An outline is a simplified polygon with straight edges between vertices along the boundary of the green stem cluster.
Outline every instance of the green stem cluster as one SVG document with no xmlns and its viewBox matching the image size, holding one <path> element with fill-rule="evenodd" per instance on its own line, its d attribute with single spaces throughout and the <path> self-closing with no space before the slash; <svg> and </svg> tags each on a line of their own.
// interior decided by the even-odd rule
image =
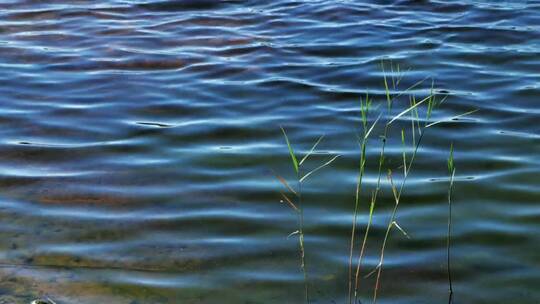
<svg viewBox="0 0 540 304">
<path fill-rule="evenodd" d="M 358 137 L 358 142 L 360 149 L 360 156 L 358 164 L 358 175 L 356 183 L 349 248 L 348 267 L 348 304 L 357 303 L 359 299 L 360 276 L 376 205 L 383 188 L 383 172 L 387 171 L 388 188 L 391 190 L 394 201 L 380 251 L 378 265 L 366 277 L 376 273 L 372 302 L 376 304 L 380 287 L 386 249 L 392 228 L 398 228 L 406 237 L 410 237 L 398 223 L 397 214 L 406 183 L 422 142 L 428 129 L 441 123 L 454 121 L 458 118 L 476 112 L 472 111 L 442 120 L 432 121 L 433 109 L 445 101 L 446 97 L 437 102 L 433 82 L 428 96 L 418 101 L 412 93 L 409 98 L 409 106 L 396 115 L 391 116 L 395 100 L 423 83 L 425 79 L 416 83 L 403 91 L 396 91 L 403 76 L 398 65 L 396 78 L 394 66 L 390 65 L 392 75 L 390 84 L 386 75 L 383 62 L 382 67 L 384 75 L 384 84 L 387 107 L 385 113 L 380 113 L 376 119 L 371 120 L 369 116 L 373 109 L 372 100 L 368 94 L 360 101 L 360 111 L 362 132 Z M 327 166 L 340 156 L 335 155 L 321 165 L 304 174 L 305 161 L 312 155 L 324 136 L 318 139 L 306 155 L 299 162 L 285 130 L 282 128 L 292 164 L 296 174 L 298 191 L 294 190 L 282 177 L 278 176 L 283 185 L 294 195 L 295 199 L 290 199 L 288 195 L 281 193 L 282 197 L 298 214 L 299 229 L 290 235 L 297 234 L 299 238 L 300 260 L 301 268 L 304 276 L 305 294 L 306 303 L 310 302 L 309 288 L 306 262 L 304 236 L 304 214 L 302 200 L 302 189 L 304 181 L 315 172 Z M 369 208 L 367 222 L 362 239 L 357 250 L 358 220 L 361 207 L 361 200 L 368 157 L 367 151 L 370 135 L 375 132 L 378 123 L 381 117 L 388 117 L 381 134 L 381 145 L 378 161 L 377 180 L 368 202 Z M 410 114 L 411 128 L 410 133 L 401 128 L 402 159 L 400 162 L 403 169 L 400 184 L 395 186 L 392 169 L 387 166 L 385 151 L 391 130 L 394 125 L 403 120 L 406 114 Z M 453 290 L 450 266 L 451 206 L 451 198 L 453 190 L 455 169 L 453 159 L 453 147 L 452 145 L 448 164 L 450 183 L 448 194 L 447 268 L 449 287 L 449 303 L 452 302 Z M 407 145 L 407 132 L 411 137 L 411 147 Z M 425 117 L 421 118 L 419 113 L 425 113 Z M 393 88 L 395 92 L 391 92 L 389 88 Z M 419 109 L 424 106 L 423 110 Z"/>
</svg>

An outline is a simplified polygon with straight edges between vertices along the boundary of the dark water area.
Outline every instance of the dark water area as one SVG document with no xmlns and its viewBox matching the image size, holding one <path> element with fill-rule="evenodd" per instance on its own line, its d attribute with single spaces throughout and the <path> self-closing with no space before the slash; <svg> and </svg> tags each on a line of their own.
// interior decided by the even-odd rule
<svg viewBox="0 0 540 304">
<path fill-rule="evenodd" d="M 320 134 L 327 136 L 309 167 L 326 160 L 329 153 L 342 155 L 335 162 L 309 179 L 304 188 L 306 251 L 312 303 L 345 303 L 347 295 L 348 238 L 350 234 L 359 148 L 354 134 L 360 129 L 359 98 L 369 92 L 376 102 L 385 100 L 381 59 L 400 67 L 403 77 L 401 90 L 421 80 L 429 79 L 410 92 L 422 97 L 429 93 L 433 78 L 435 91 L 450 96 L 434 115 L 440 119 L 478 108 L 471 116 L 429 129 L 406 187 L 397 218 L 410 239 L 393 229 L 386 250 L 378 303 L 444 303 L 447 299 L 446 255 L 447 185 L 446 159 L 451 141 L 455 147 L 456 179 L 452 254 L 456 303 L 540 303 L 540 1 L 288 1 L 79 1 L 5 0 L 0 3 L 0 303 L 26 303 L 45 295 L 60 303 L 303 303 L 303 284 L 296 237 L 286 237 L 298 227 L 293 211 L 279 200 L 282 188 L 272 171 L 294 180 L 294 174 L 279 125 L 284 126 L 298 153 L 305 153 Z M 378 256 L 393 203 L 391 193 L 385 189 L 376 207 L 363 274 L 377 266 Z M 374 139 L 368 151 L 367 189 L 375 185 L 379 140 Z M 360 288 L 362 302 L 370 304 L 375 280 L 373 276 L 363 279 Z M 390 167 L 399 173 L 400 141 L 389 142 Z M 367 223 L 367 190 L 361 200 L 360 234 Z"/>
</svg>

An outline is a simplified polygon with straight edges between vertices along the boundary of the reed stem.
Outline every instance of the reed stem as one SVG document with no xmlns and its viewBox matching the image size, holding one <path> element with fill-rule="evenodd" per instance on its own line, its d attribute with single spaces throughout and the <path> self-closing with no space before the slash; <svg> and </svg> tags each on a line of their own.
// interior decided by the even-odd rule
<svg viewBox="0 0 540 304">
<path fill-rule="evenodd" d="M 387 242 L 391 229 L 395 224 L 395 220 L 397 211 L 402 193 L 406 182 L 420 146 L 425 133 L 425 126 L 424 130 L 420 131 L 419 137 L 417 143 L 416 143 L 410 160 L 408 166 L 404 160 L 404 174 L 399 190 L 396 189 L 392 181 L 391 172 L 389 174 L 389 180 L 391 184 L 392 190 L 394 197 L 395 203 L 385 234 L 381 251 L 380 258 L 377 268 L 377 276 L 374 290 L 373 299 L 373 304 L 375 304 L 377 301 L 378 290 L 380 286 L 380 282 L 384 260 L 384 255 Z M 405 154 L 403 154 L 404 159 L 405 159 Z"/>
<path fill-rule="evenodd" d="M 372 127 L 368 131 L 368 115 L 371 103 L 368 94 L 366 94 L 366 100 L 365 104 L 361 99 L 361 115 L 363 130 L 363 134 L 360 146 L 361 153 L 360 154 L 359 171 L 355 194 L 355 204 L 351 231 L 350 246 L 349 256 L 348 273 L 348 298 L 349 304 L 352 304 L 352 270 L 355 239 L 360 197 L 361 194 L 362 184 L 365 169 L 366 157 L 366 147 L 369 135 L 377 123 L 378 119 L 373 123 Z M 355 283 L 354 296 L 356 300 L 356 285 Z"/>
<path fill-rule="evenodd" d="M 452 218 L 452 203 L 451 205 L 454 183 L 455 169 L 453 159 L 453 143 L 450 149 L 450 155 L 448 161 L 449 176 L 450 182 L 448 190 L 448 213 L 447 236 L 447 272 L 449 288 L 448 303 L 451 304 L 453 301 L 453 286 L 452 282 L 451 261 L 451 251 L 450 253 L 451 245 Z"/>
<path fill-rule="evenodd" d="M 298 202 L 299 210 L 299 241 L 301 264 L 301 269 L 303 273 L 304 281 L 304 285 L 305 299 L 306 303 L 310 304 L 309 293 L 308 277 L 307 270 L 305 254 L 304 237 L 304 211 L 302 199 L 302 186 L 301 175 L 302 169 L 300 165 L 297 175 L 298 185 Z"/>
</svg>

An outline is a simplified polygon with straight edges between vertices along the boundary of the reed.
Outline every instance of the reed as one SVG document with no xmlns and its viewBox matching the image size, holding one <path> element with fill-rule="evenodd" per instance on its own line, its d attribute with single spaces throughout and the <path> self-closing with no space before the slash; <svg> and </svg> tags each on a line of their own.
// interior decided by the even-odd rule
<svg viewBox="0 0 540 304">
<path fill-rule="evenodd" d="M 308 275 L 306 263 L 306 259 L 304 225 L 304 214 L 302 188 L 304 181 L 314 173 L 323 168 L 329 165 L 341 155 L 335 155 L 325 162 L 314 169 L 305 173 L 304 166 L 305 162 L 315 151 L 315 150 L 324 137 L 324 135 L 320 136 L 309 151 L 299 162 L 285 130 L 282 126 L 281 128 L 290 156 L 292 165 L 296 175 L 297 190 L 290 186 L 288 182 L 283 177 L 276 175 L 277 178 L 290 193 L 288 195 L 282 192 L 280 193 L 284 203 L 286 203 L 296 212 L 298 219 L 298 229 L 290 234 L 289 237 L 296 235 L 298 235 L 299 242 L 300 262 L 300 267 L 303 274 L 304 282 L 304 293 L 306 303 L 310 303 L 310 299 Z M 295 196 L 290 198 L 291 194 Z"/>
<path fill-rule="evenodd" d="M 363 134 L 360 140 L 360 156 L 358 177 L 357 179 L 355 195 L 355 202 L 351 232 L 349 257 L 348 278 L 348 287 L 349 303 L 352 303 L 352 291 L 353 287 L 352 280 L 353 260 L 356 231 L 356 227 L 359 209 L 359 205 L 362 186 L 362 182 L 364 174 L 366 161 L 366 148 L 369 136 L 377 124 L 380 117 L 380 115 L 369 128 L 368 121 L 368 117 L 371 106 L 371 100 L 368 93 L 366 93 L 365 103 L 362 98 L 360 102 L 361 118 Z M 356 296 L 357 285 L 355 282 L 355 298 Z"/>
<path fill-rule="evenodd" d="M 451 246 L 451 240 L 452 218 L 452 196 L 454 185 L 454 180 L 455 172 L 453 152 L 453 144 L 451 144 L 449 157 L 447 163 L 449 176 L 448 201 L 448 212 L 447 235 L 447 242 L 446 246 L 447 252 L 447 272 L 449 288 L 448 303 L 451 304 L 453 301 L 453 290 L 452 279 L 450 250 Z"/>
<path fill-rule="evenodd" d="M 361 246 L 356 265 L 355 277 L 354 298 L 355 303 L 358 298 L 358 292 L 360 281 L 360 272 L 363 259 L 365 252 L 367 241 L 371 226 L 373 218 L 373 214 L 375 207 L 378 195 L 381 189 L 381 177 L 385 159 L 385 150 L 387 139 L 386 140 L 388 129 L 386 126 L 384 132 L 382 136 L 382 144 L 379 156 L 378 167 L 378 174 L 376 187 L 372 194 L 370 204 L 368 221 Z M 354 244 L 354 236 L 351 238 L 353 239 L 352 244 Z"/>
<path fill-rule="evenodd" d="M 354 278 L 355 284 L 353 296 L 355 303 L 358 299 L 358 292 L 360 281 L 360 272 L 367 244 L 368 237 L 373 220 L 374 211 L 378 196 L 381 191 L 381 182 L 383 169 L 385 161 L 385 149 L 388 138 L 388 134 L 391 124 L 400 117 L 409 112 L 414 113 L 411 111 L 415 110 L 417 123 L 419 124 L 417 103 L 413 102 L 409 108 L 395 116 L 386 123 L 383 133 L 381 137 L 382 143 L 378 163 L 377 183 L 375 189 L 372 193 L 369 210 L 368 220 L 356 264 L 356 270 Z M 425 79 L 418 82 L 398 94 L 392 94 L 390 91 L 389 86 L 384 67 L 384 62 L 381 62 L 381 67 L 383 72 L 383 76 L 388 115 L 390 114 L 394 99 L 399 97 L 416 87 L 425 81 Z M 399 65 L 397 66 L 398 76 L 396 80 L 393 71 L 395 71 L 391 62 L 390 67 L 392 72 L 391 77 L 392 83 L 392 87 L 395 91 L 403 76 L 400 72 Z M 353 224 L 351 242 L 351 252 L 354 245 L 354 228 L 356 224 L 356 207 L 355 209 L 355 215 L 353 220 Z M 351 293 L 349 288 L 349 303 L 351 303 Z M 406 171 L 405 153 L 404 156 L 404 170 Z M 402 131 L 402 141 L 404 145 L 404 134 Z M 412 120 L 413 132 L 414 136 L 414 120 Z M 415 100 L 414 95 L 411 100 Z M 381 116 L 374 122 L 376 123 Z M 351 279 L 350 274 L 348 279 Z"/>
<path fill-rule="evenodd" d="M 358 303 L 362 268 L 377 202 L 384 188 L 383 174 L 386 172 L 387 185 L 392 194 L 393 204 L 382 242 L 376 267 L 365 276 L 366 277 L 376 273 L 372 302 L 376 304 L 381 283 L 386 248 L 393 228 L 398 230 L 409 239 L 408 233 L 398 224 L 397 215 L 404 190 L 427 130 L 442 123 L 453 122 L 461 117 L 474 113 L 475 110 L 437 121 L 432 120 L 434 110 L 446 100 L 447 96 L 438 101 L 432 80 L 428 96 L 418 100 L 414 94 L 409 94 L 408 106 L 396 115 L 392 115 L 396 99 L 406 94 L 425 82 L 426 78 L 401 91 L 397 89 L 403 77 L 399 64 L 396 69 L 390 64 L 391 77 L 387 77 L 384 62 L 380 62 L 383 73 L 384 93 L 386 100 L 386 107 L 375 117 L 372 112 L 379 107 L 373 105 L 373 98 L 368 94 L 360 100 L 360 113 L 361 131 L 357 138 L 359 153 L 349 244 L 348 259 L 347 299 L 349 304 Z M 305 245 L 304 214 L 302 188 L 307 178 L 319 170 L 333 163 L 340 155 L 335 155 L 310 171 L 305 170 L 306 160 L 315 153 L 317 147 L 324 137 L 319 137 L 299 162 L 284 128 L 281 128 L 290 155 L 291 163 L 296 175 L 296 189 L 290 186 L 284 178 L 278 175 L 278 179 L 287 190 L 287 194 L 281 192 L 282 201 L 290 206 L 298 215 L 298 229 L 288 236 L 299 235 L 300 267 L 304 277 L 304 290 L 306 303 L 310 303 L 310 297 Z M 367 149 L 371 137 L 379 128 L 380 120 L 388 120 L 383 125 L 380 137 L 381 143 L 377 165 L 377 179 L 368 201 L 367 221 L 361 241 L 357 245 L 358 231 L 358 220 L 362 204 L 361 198 L 366 186 L 364 180 L 368 158 Z M 399 185 L 394 182 L 395 170 L 389 167 L 385 153 L 391 131 L 398 123 L 402 123 L 405 117 L 410 118 L 410 131 L 400 129 L 402 151 L 400 157 L 401 178 Z M 447 264 L 449 290 L 449 304 L 452 303 L 453 292 L 450 262 L 450 245 L 452 218 L 451 204 L 455 173 L 452 144 L 447 162 L 450 176 L 450 183 L 448 191 Z M 420 113 L 426 114 L 421 119 Z M 407 138 L 410 133 L 411 141 Z"/>
</svg>

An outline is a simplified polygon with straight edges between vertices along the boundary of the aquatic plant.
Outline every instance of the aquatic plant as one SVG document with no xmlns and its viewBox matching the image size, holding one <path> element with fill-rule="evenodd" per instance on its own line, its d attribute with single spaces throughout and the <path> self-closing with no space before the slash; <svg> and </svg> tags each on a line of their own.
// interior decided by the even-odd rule
<svg viewBox="0 0 540 304">
<path fill-rule="evenodd" d="M 314 169 L 304 174 L 304 163 L 315 150 L 324 137 L 324 135 L 320 136 L 318 140 L 314 144 L 308 153 L 298 162 L 296 155 L 285 130 L 282 126 L 281 128 L 282 132 L 286 142 L 291 160 L 292 165 L 296 174 L 297 190 L 294 190 L 283 177 L 276 175 L 278 179 L 290 193 L 288 195 L 282 192 L 280 193 L 284 203 L 285 202 L 296 212 L 298 219 L 298 229 L 289 235 L 289 237 L 297 234 L 299 238 L 300 265 L 304 278 L 305 299 L 308 304 L 309 302 L 309 289 L 308 276 L 306 266 L 304 238 L 304 211 L 302 201 L 302 185 L 305 180 L 314 173 L 330 164 L 341 155 L 335 155 L 325 162 Z M 297 204 L 293 203 L 294 199 L 289 198 L 292 194 L 296 199 Z"/>
<path fill-rule="evenodd" d="M 453 142 L 450 148 L 450 152 L 447 164 L 449 176 L 448 199 L 448 211 L 447 234 L 447 270 L 449 289 L 448 303 L 451 304 L 453 299 L 453 289 L 451 268 L 450 251 L 451 246 L 450 241 L 451 241 L 452 217 L 452 203 L 451 205 L 452 198 L 452 194 L 454 186 L 454 182 L 455 170 L 453 152 Z"/>
<path fill-rule="evenodd" d="M 434 110 L 446 100 L 447 94 L 439 100 L 440 95 L 435 93 L 433 80 L 428 95 L 417 102 L 415 94 L 409 94 L 412 90 L 425 82 L 426 78 L 401 91 L 397 90 L 403 76 L 398 64 L 397 69 L 390 63 L 391 78 L 390 83 L 385 71 L 385 62 L 380 62 L 383 73 L 384 94 L 386 98 L 386 105 L 385 110 L 380 110 L 376 118 L 372 119 L 372 111 L 380 107 L 373 105 L 373 99 L 367 92 L 364 98 L 360 98 L 360 112 L 361 134 L 357 134 L 357 141 L 360 148 L 358 164 L 358 172 L 354 200 L 349 248 L 347 289 L 349 304 L 359 302 L 360 276 L 370 233 L 377 201 L 382 192 L 384 181 L 382 172 L 386 172 L 387 186 L 391 192 L 393 203 L 379 253 L 378 264 L 365 277 L 376 274 L 375 282 L 372 299 L 373 303 L 377 302 L 381 281 L 386 249 L 392 229 L 396 227 L 406 238 L 410 237 L 397 221 L 397 214 L 407 180 L 417 157 L 420 146 L 429 128 L 442 123 L 455 121 L 460 117 L 474 113 L 475 110 L 441 120 L 432 120 Z M 298 230 L 289 235 L 298 235 L 299 239 L 300 263 L 304 277 L 305 293 L 305 299 L 308 304 L 310 300 L 305 254 L 304 236 L 304 215 L 302 203 L 302 185 L 305 179 L 317 171 L 333 162 L 339 155 L 334 156 L 324 163 L 310 172 L 303 174 L 303 166 L 306 159 L 314 153 L 323 136 L 318 139 L 306 155 L 298 162 L 290 141 L 285 130 L 281 128 L 286 142 L 293 167 L 296 173 L 297 190 L 293 189 L 282 176 L 277 175 L 278 179 L 295 198 L 296 202 L 287 195 L 282 192 L 283 201 L 290 205 L 298 215 Z M 358 218 L 360 211 L 362 192 L 366 186 L 363 180 L 366 173 L 367 152 L 370 136 L 379 129 L 380 121 L 386 119 L 380 135 L 380 150 L 377 162 L 377 180 L 368 201 L 369 209 L 367 216 L 367 221 L 360 244 L 357 244 L 358 232 Z M 385 150 L 391 131 L 399 124 L 403 125 L 406 120 L 410 120 L 410 132 L 402 126 L 400 131 L 402 150 L 399 171 L 389 167 Z M 447 163 L 450 174 L 450 183 L 448 195 L 447 267 L 449 287 L 449 303 L 451 303 L 453 292 L 450 264 L 451 208 L 451 196 L 453 191 L 455 170 L 454 166 L 452 145 Z M 402 96 L 409 96 L 409 102 L 407 107 L 396 114 L 394 108 L 395 101 Z M 396 185 L 394 177 L 400 170 L 400 182 Z M 411 117 L 405 119 L 406 114 Z M 411 134 L 409 139 L 406 134 Z"/>
</svg>

